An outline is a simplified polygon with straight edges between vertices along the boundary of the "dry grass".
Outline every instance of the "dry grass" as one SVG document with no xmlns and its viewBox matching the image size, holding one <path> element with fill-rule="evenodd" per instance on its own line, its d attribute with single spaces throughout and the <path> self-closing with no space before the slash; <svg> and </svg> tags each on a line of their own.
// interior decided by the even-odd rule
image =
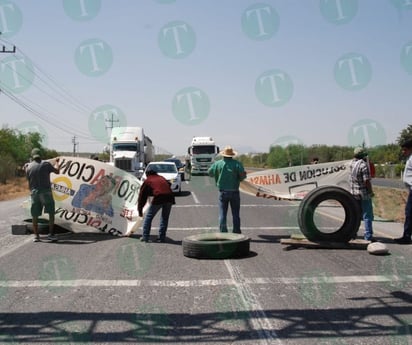
<svg viewBox="0 0 412 345">
<path fill-rule="evenodd" d="M 405 206 L 408 195 L 408 191 L 406 190 L 394 189 L 374 186 L 373 188 L 375 196 L 373 199 L 374 212 L 375 216 L 388 220 L 404 223 L 404 218 Z"/>
<path fill-rule="evenodd" d="M 393 189 L 374 186 L 374 190 L 375 196 L 373 200 L 375 216 L 385 219 L 402 223 L 404 220 L 404 209 L 408 192 L 405 190 Z M 28 196 L 29 194 L 27 181 L 25 177 L 20 177 L 10 181 L 5 185 L 0 183 L 0 201 L 11 200 L 19 197 Z"/>
<path fill-rule="evenodd" d="M 7 184 L 0 184 L 0 201 L 10 200 L 24 196 L 28 196 L 29 194 L 28 183 L 25 177 L 20 177 L 10 180 L 9 180 Z"/>
</svg>

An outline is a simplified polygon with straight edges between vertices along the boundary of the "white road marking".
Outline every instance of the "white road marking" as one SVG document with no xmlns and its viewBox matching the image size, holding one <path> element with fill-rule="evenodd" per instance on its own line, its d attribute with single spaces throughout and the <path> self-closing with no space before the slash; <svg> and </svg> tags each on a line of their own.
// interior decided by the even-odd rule
<svg viewBox="0 0 412 345">
<path fill-rule="evenodd" d="M 200 204 L 200 202 L 195 193 L 192 190 L 191 194 L 196 204 Z M 181 205 L 187 207 L 201 206 L 203 205 Z M 182 207 L 178 205 L 177 205 L 174 207 Z"/>
<path fill-rule="evenodd" d="M 258 333 L 258 338 L 262 344 L 271 344 L 275 343 L 282 344 L 275 331 L 269 331 L 278 328 L 271 323 L 255 295 L 238 267 L 232 265 L 230 260 L 224 260 L 225 264 L 237 290 L 242 302 L 242 304 L 249 313 L 251 317 L 249 319 L 252 323 L 254 330 Z"/>
<path fill-rule="evenodd" d="M 231 279 L 182 280 L 136 280 L 132 279 L 128 280 L 92 280 L 88 279 L 68 280 L 24 280 L 20 281 L 10 280 L 0 280 L 0 287 L 16 288 L 29 287 L 43 287 L 47 286 L 60 287 L 132 287 L 136 286 L 143 287 L 168 287 L 183 288 L 212 286 L 251 285 L 274 285 L 313 284 L 318 281 L 323 284 L 357 284 L 372 283 L 395 282 L 408 282 L 412 281 L 412 275 L 385 275 L 335 276 L 327 277 L 323 276 L 306 278 L 305 277 L 291 278 L 274 277 L 270 278 L 246 278 L 232 268 Z"/>
<path fill-rule="evenodd" d="M 274 205 L 254 204 L 244 204 L 246 205 L 241 205 L 241 208 L 249 208 L 247 207 L 254 208 L 273 208 L 294 207 L 298 207 L 298 205 Z M 172 207 L 177 208 L 183 208 L 204 207 L 218 207 L 218 204 L 206 204 L 200 205 L 200 203 L 195 194 L 192 191 L 193 198 L 194 198 L 197 205 L 189 204 L 191 205 L 175 205 Z"/>
<path fill-rule="evenodd" d="M 295 226 L 288 227 L 284 226 L 276 227 L 243 227 L 242 225 L 242 230 L 299 230 L 299 227 Z M 210 227 L 204 226 L 206 227 L 185 227 L 187 228 L 179 227 L 168 227 L 168 232 L 169 230 L 180 231 L 187 231 L 204 230 L 211 231 L 215 230 L 219 231 L 219 227 Z M 151 228 L 158 231 L 158 227 L 153 227 Z"/>
<path fill-rule="evenodd" d="M 30 242 L 32 242 L 33 238 L 33 236 L 28 236 L 30 237 L 26 238 L 20 242 L 17 243 L 9 246 L 5 245 L 2 244 L 2 250 L 0 254 L 0 258 L 9 254 L 18 249 L 24 245 Z M 1 240 L 3 240 L 9 236 L 17 236 L 15 235 L 9 235 L 2 238 L 4 239 Z M 3 241 L 0 242 L 4 242 L 5 241 Z"/>
</svg>

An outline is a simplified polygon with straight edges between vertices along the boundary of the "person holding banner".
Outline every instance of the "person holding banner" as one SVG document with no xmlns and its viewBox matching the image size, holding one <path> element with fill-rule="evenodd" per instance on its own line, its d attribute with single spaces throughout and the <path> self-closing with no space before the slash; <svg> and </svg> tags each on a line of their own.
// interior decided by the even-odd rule
<svg viewBox="0 0 412 345">
<path fill-rule="evenodd" d="M 57 241 L 57 238 L 54 234 L 55 204 L 53 197 L 51 188 L 50 175 L 52 173 L 59 174 L 58 157 L 56 160 L 56 164 L 54 167 L 49 161 L 41 161 L 40 150 L 36 148 L 32 150 L 31 154 L 33 161 L 27 166 L 26 175 L 29 183 L 29 187 L 31 194 L 31 208 L 32 222 L 34 237 L 33 242 L 39 242 L 40 240 L 38 229 L 38 219 L 43 212 L 43 207 L 49 215 L 49 229 L 48 240 L 53 241 Z"/>
<path fill-rule="evenodd" d="M 217 186 L 219 190 L 219 224 L 220 232 L 228 232 L 227 225 L 227 214 L 229 203 L 231 208 L 233 223 L 233 233 L 241 233 L 240 224 L 240 195 L 239 188 L 240 182 L 246 178 L 246 173 L 242 164 L 233 158 L 237 153 L 229 146 L 219 153 L 224 158 L 221 160 L 215 161 L 209 169 L 208 173 L 210 177 L 214 177 Z"/>
<path fill-rule="evenodd" d="M 412 140 L 407 140 L 401 144 L 402 153 L 407 159 L 407 160 L 403 174 L 403 181 L 409 192 L 407 200 L 405 207 L 405 214 L 404 229 L 402 237 L 393 239 L 396 244 L 411 244 L 412 242 L 411 238 L 412 234 Z"/>
<path fill-rule="evenodd" d="M 373 211 L 372 198 L 373 194 L 371 182 L 371 176 L 367 160 L 368 152 L 362 147 L 358 147 L 354 149 L 354 157 L 350 164 L 350 174 L 349 176 L 350 192 L 359 203 L 362 210 L 362 218 L 364 222 L 365 231 L 364 235 L 364 239 L 368 241 L 374 241 L 373 236 L 373 230 L 372 223 L 374 216 Z"/>
<path fill-rule="evenodd" d="M 140 218 L 143 216 L 143 209 L 149 197 L 152 197 L 151 203 L 146 213 L 143 223 L 143 234 L 141 238 L 141 242 L 150 242 L 149 235 L 150 237 L 151 226 L 153 219 L 159 210 L 161 210 L 161 215 L 159 231 L 159 236 L 156 242 L 165 242 L 169 218 L 171 211 L 172 205 L 175 204 L 175 199 L 169 183 L 164 177 L 157 174 L 153 167 L 148 167 L 145 172 L 147 177 L 141 186 L 139 192 L 137 209 Z"/>
</svg>

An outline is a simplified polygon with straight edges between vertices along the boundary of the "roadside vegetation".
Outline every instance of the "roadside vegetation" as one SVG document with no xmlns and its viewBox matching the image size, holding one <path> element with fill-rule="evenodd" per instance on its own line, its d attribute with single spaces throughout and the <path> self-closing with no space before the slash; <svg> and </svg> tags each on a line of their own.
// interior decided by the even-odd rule
<svg viewBox="0 0 412 345">
<path fill-rule="evenodd" d="M 51 158 L 61 155 L 56 151 L 45 148 L 42 144 L 42 136 L 38 133 L 23 133 L 19 130 L 3 127 L 0 131 L 0 178 L 0 201 L 9 200 L 28 195 L 27 181 L 24 176 L 23 165 L 28 162 L 32 148 L 39 148 L 45 159 Z M 353 155 L 353 147 L 318 145 L 307 146 L 293 144 L 285 147 L 281 146 L 272 146 L 267 153 L 242 154 L 237 158 L 247 167 L 268 168 L 281 168 L 292 166 L 310 164 L 313 159 L 317 158 L 319 163 L 351 159 Z M 404 157 L 401 156 L 400 143 L 412 138 L 412 124 L 400 132 L 397 143 L 367 148 L 371 162 L 375 163 L 376 177 L 393 178 L 400 178 L 405 162 Z M 394 189 L 375 187 L 374 207 L 375 215 L 380 218 L 402 222 L 404 218 L 404 207 L 406 200 L 407 192 Z M 108 160 L 107 153 L 97 153 L 99 160 Z"/>
</svg>

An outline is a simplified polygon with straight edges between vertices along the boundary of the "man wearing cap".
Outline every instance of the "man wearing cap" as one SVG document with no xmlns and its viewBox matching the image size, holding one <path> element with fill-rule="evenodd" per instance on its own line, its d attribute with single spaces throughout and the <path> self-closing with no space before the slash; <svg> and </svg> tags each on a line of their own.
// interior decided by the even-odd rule
<svg viewBox="0 0 412 345">
<path fill-rule="evenodd" d="M 241 233 L 240 224 L 240 195 L 239 188 L 240 182 L 246 178 L 246 173 L 242 164 L 233 158 L 237 153 L 229 146 L 219 153 L 224 158 L 221 160 L 215 161 L 209 169 L 208 173 L 210 177 L 214 177 L 217 186 L 219 190 L 219 224 L 220 232 L 227 232 L 227 217 L 228 207 L 230 203 L 233 221 L 233 233 Z"/>
<path fill-rule="evenodd" d="M 394 239 L 395 243 L 402 244 L 411 244 L 412 226 L 412 140 L 405 140 L 401 145 L 402 153 L 407 159 L 403 176 L 403 181 L 409 192 L 407 200 L 405 207 L 405 214 L 404 229 L 402 237 Z"/>
<path fill-rule="evenodd" d="M 169 183 L 163 176 L 158 175 L 156 170 L 152 167 L 149 166 L 145 172 L 147 177 L 141 186 L 139 192 L 137 209 L 140 218 L 143 216 L 143 209 L 149 197 L 152 197 L 151 203 L 148 209 L 143 222 L 143 234 L 141 238 L 141 242 L 150 242 L 150 235 L 152 220 L 161 208 L 161 216 L 159 230 L 159 235 L 156 241 L 162 243 L 166 241 L 166 234 L 168 226 L 169 217 L 171 212 L 172 206 L 175 202 L 174 195 Z"/>
<path fill-rule="evenodd" d="M 40 150 L 36 148 L 32 150 L 31 154 L 33 161 L 28 166 L 26 170 L 26 175 L 29 183 L 29 187 L 31 194 L 31 211 L 34 236 L 33 242 L 39 242 L 40 240 L 38 229 L 38 217 L 42 214 L 44 206 L 45 212 L 49 214 L 49 230 L 48 239 L 55 242 L 57 238 L 54 234 L 54 226 L 55 204 L 51 189 L 50 174 L 52 173 L 59 174 L 58 159 L 56 159 L 56 166 L 54 167 L 49 161 L 41 161 Z"/>
<path fill-rule="evenodd" d="M 373 241 L 373 233 L 372 222 L 374 217 L 373 213 L 372 196 L 373 196 L 370 171 L 366 159 L 368 154 L 364 147 L 356 147 L 354 150 L 354 157 L 350 164 L 350 174 L 349 176 L 350 192 L 359 203 L 362 210 L 362 218 L 364 222 L 365 231 L 364 235 L 364 239 L 368 241 Z"/>
</svg>

